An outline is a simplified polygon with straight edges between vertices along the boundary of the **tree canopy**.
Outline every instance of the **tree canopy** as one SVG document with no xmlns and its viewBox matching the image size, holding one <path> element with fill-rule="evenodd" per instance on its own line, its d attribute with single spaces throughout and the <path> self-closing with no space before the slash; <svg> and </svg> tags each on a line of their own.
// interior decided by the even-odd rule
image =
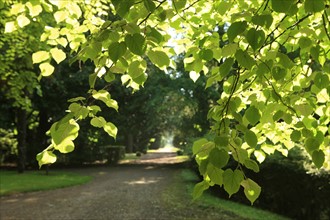
<svg viewBox="0 0 330 220">
<path fill-rule="evenodd" d="M 36 46 L 37 50 L 24 50 L 24 56 L 33 52 L 32 61 L 39 73 L 39 79 L 50 76 L 55 72 L 57 65 L 66 60 L 72 63 L 78 62 L 83 69 L 86 62 L 92 61 L 96 69 L 89 74 L 89 88 L 86 92 L 86 96 L 71 97 L 66 116 L 53 124 L 49 132 L 51 139 L 51 144 L 36 156 L 40 166 L 57 161 L 54 152 L 68 153 L 74 150 L 74 141 L 79 133 L 79 121 L 88 120 L 92 126 L 102 129 L 115 139 L 118 130 L 111 118 L 100 116 L 102 103 L 118 111 L 118 103 L 109 92 L 115 78 L 120 77 L 123 86 L 132 88 L 133 92 L 143 87 L 148 77 L 147 73 L 148 61 L 165 72 L 177 69 L 175 59 L 180 55 L 184 56 L 184 69 L 188 72 L 191 79 L 196 82 L 201 75 L 207 76 L 206 88 L 216 85 L 223 88 L 216 103 L 209 103 L 208 119 L 211 124 L 210 130 L 211 136 L 197 140 L 192 147 L 201 174 L 205 179 L 196 185 L 194 193 L 195 197 L 214 184 L 220 185 L 231 195 L 235 193 L 242 187 L 247 198 L 253 203 L 259 196 L 262 188 L 245 174 L 245 169 L 259 171 L 259 164 L 269 155 L 279 150 L 285 156 L 291 148 L 298 147 L 302 148 L 309 154 L 316 168 L 329 169 L 330 153 L 329 123 L 330 119 L 330 86 L 329 82 L 330 64 L 330 4 L 328 0 L 138 0 L 88 0 L 66 1 L 41 0 L 27 1 L 8 1 L 0 0 L 2 34 L 9 41 L 27 36 Z M 29 71 L 17 75 L 22 81 L 10 82 L 17 74 L 12 66 L 0 66 L 9 70 L 0 80 L 16 91 L 27 82 L 32 89 L 39 88 L 34 75 Z M 225 167 L 231 157 L 237 164 L 236 168 Z M 108 84 L 103 89 L 97 86 L 97 81 L 104 81 Z M 0 51 L 10 60 L 12 55 L 9 51 Z M 26 73 L 32 76 L 24 80 Z"/>
</svg>

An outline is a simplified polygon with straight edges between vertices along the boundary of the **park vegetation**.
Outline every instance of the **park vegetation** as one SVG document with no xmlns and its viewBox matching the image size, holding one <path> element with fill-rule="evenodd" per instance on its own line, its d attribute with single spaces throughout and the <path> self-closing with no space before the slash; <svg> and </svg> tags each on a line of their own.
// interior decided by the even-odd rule
<svg viewBox="0 0 330 220">
<path fill-rule="evenodd" d="M 315 172 L 328 171 L 330 158 L 330 86 L 329 82 L 330 64 L 330 4 L 328 0 L 127 0 L 54 1 L 49 0 L 20 1 L 0 0 L 1 35 L 0 46 L 0 82 L 1 98 L 1 125 L 6 131 L 2 143 L 8 147 L 12 135 L 16 135 L 15 150 L 19 158 L 19 170 L 24 172 L 28 151 L 30 160 L 36 154 L 39 167 L 67 159 L 61 155 L 74 151 L 77 156 L 86 154 L 86 149 L 97 149 L 99 155 L 104 154 L 99 147 L 112 143 L 126 146 L 128 153 L 159 145 L 162 134 L 173 136 L 176 144 L 182 146 L 197 137 L 189 147 L 203 179 L 194 187 L 194 198 L 198 197 L 208 188 L 215 185 L 221 186 L 230 197 L 241 190 L 252 205 L 260 195 L 261 187 L 256 180 L 263 162 L 270 158 L 281 158 L 278 154 L 288 156 L 290 152 L 299 152 L 304 156 L 301 160 L 309 163 Z M 95 160 L 95 155 L 83 155 L 84 159 Z"/>
</svg>

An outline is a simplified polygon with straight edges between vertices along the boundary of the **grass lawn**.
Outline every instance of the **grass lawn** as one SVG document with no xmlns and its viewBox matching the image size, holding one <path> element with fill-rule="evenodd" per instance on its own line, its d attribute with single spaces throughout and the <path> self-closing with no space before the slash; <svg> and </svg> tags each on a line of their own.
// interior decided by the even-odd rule
<svg viewBox="0 0 330 220">
<path fill-rule="evenodd" d="M 15 171 L 0 171 L 0 196 L 16 193 L 25 192 L 36 191 L 47 190 L 66 187 L 85 183 L 91 180 L 91 177 L 63 171 L 51 171 L 47 176 L 44 171 L 27 171 L 23 174 L 19 174 Z"/>
<path fill-rule="evenodd" d="M 205 207 L 206 208 L 212 208 L 231 212 L 245 219 L 258 220 L 265 220 L 263 219 L 272 220 L 286 220 L 290 219 L 267 211 L 255 208 L 253 206 L 249 206 L 219 198 L 212 195 L 206 190 L 201 197 L 195 201 L 192 201 L 192 194 L 194 186 L 198 178 L 196 174 L 190 170 L 186 169 L 181 172 L 181 175 L 178 175 L 172 186 L 169 187 L 168 192 L 164 192 L 163 196 L 166 200 L 179 208 L 184 208 L 183 203 L 183 199 L 190 201 L 190 205 L 199 208 Z M 179 195 L 180 201 L 172 195 Z"/>
</svg>

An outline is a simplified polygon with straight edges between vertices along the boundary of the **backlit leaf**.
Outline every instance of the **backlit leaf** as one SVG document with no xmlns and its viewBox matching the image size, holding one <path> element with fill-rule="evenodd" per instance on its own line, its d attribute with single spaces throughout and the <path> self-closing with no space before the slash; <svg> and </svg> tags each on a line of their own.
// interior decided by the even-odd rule
<svg viewBox="0 0 330 220">
<path fill-rule="evenodd" d="M 259 196 L 261 192 L 261 188 L 257 183 L 252 180 L 248 178 L 247 179 L 242 181 L 241 185 L 242 185 L 244 189 L 244 193 L 247 198 L 248 198 L 252 205 Z"/>
<path fill-rule="evenodd" d="M 116 137 L 118 130 L 116 126 L 112 123 L 111 122 L 107 122 L 104 126 L 103 128 L 105 132 L 106 132 L 111 136 L 114 138 L 116 138 Z"/>
<path fill-rule="evenodd" d="M 22 14 L 17 17 L 17 22 L 18 26 L 22 27 L 21 28 L 29 24 L 30 22 L 30 20 L 24 15 Z"/>
<path fill-rule="evenodd" d="M 95 127 L 101 128 L 105 126 L 107 122 L 106 121 L 103 117 L 99 116 L 101 117 L 95 117 L 91 119 L 90 124 Z"/>
<path fill-rule="evenodd" d="M 15 23 L 16 22 L 11 21 L 9 23 L 8 21 L 5 25 L 5 33 L 10 33 L 16 30 L 17 30 Z"/>
<path fill-rule="evenodd" d="M 209 163 L 207 167 L 207 174 L 212 182 L 221 186 L 223 183 L 223 172 L 225 172 L 221 169 L 217 167 L 210 163 Z"/>
<path fill-rule="evenodd" d="M 147 54 L 152 63 L 156 65 L 156 66 L 160 68 L 165 66 L 165 67 L 170 65 L 170 60 L 168 56 L 165 52 L 157 50 L 150 50 Z"/>
<path fill-rule="evenodd" d="M 57 158 L 55 154 L 53 152 L 45 150 L 45 151 L 40 152 L 42 153 L 37 154 L 36 158 L 38 162 L 39 168 L 43 165 L 47 164 L 51 164 L 56 162 Z"/>
<path fill-rule="evenodd" d="M 209 188 L 209 184 L 205 181 L 201 181 L 203 182 L 198 183 L 194 186 L 193 195 L 192 193 L 193 197 L 194 200 L 200 197 L 204 191 L 208 189 Z"/>
<path fill-rule="evenodd" d="M 63 61 L 66 57 L 66 54 L 60 49 L 56 48 L 52 48 L 50 51 L 51 54 L 53 58 L 58 64 Z"/>
<path fill-rule="evenodd" d="M 39 51 L 32 54 L 32 59 L 33 63 L 40 63 L 44 61 L 49 59 L 50 57 L 49 52 L 45 51 Z"/>
<path fill-rule="evenodd" d="M 59 23 L 65 20 L 68 16 L 67 12 L 61 11 L 56 11 L 54 14 L 55 21 L 58 23 Z"/>
<path fill-rule="evenodd" d="M 39 65 L 39 68 L 41 72 L 41 75 L 45 77 L 49 76 L 54 72 L 55 68 L 49 63 L 43 63 Z"/>
</svg>

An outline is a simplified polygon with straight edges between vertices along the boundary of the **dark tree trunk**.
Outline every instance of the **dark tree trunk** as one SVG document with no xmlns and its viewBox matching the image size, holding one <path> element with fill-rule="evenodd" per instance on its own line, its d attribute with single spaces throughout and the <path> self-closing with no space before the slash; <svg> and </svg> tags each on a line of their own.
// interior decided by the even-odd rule
<svg viewBox="0 0 330 220">
<path fill-rule="evenodd" d="M 26 140 L 27 134 L 27 115 L 26 110 L 22 109 L 17 109 L 16 113 L 17 121 L 17 129 L 18 135 L 17 133 L 18 149 L 18 163 L 17 161 L 18 171 L 19 173 L 23 173 L 25 169 L 26 159 Z"/>
<path fill-rule="evenodd" d="M 126 153 L 132 153 L 133 151 L 133 135 L 132 133 L 128 133 L 127 136 L 127 140 Z"/>
</svg>

